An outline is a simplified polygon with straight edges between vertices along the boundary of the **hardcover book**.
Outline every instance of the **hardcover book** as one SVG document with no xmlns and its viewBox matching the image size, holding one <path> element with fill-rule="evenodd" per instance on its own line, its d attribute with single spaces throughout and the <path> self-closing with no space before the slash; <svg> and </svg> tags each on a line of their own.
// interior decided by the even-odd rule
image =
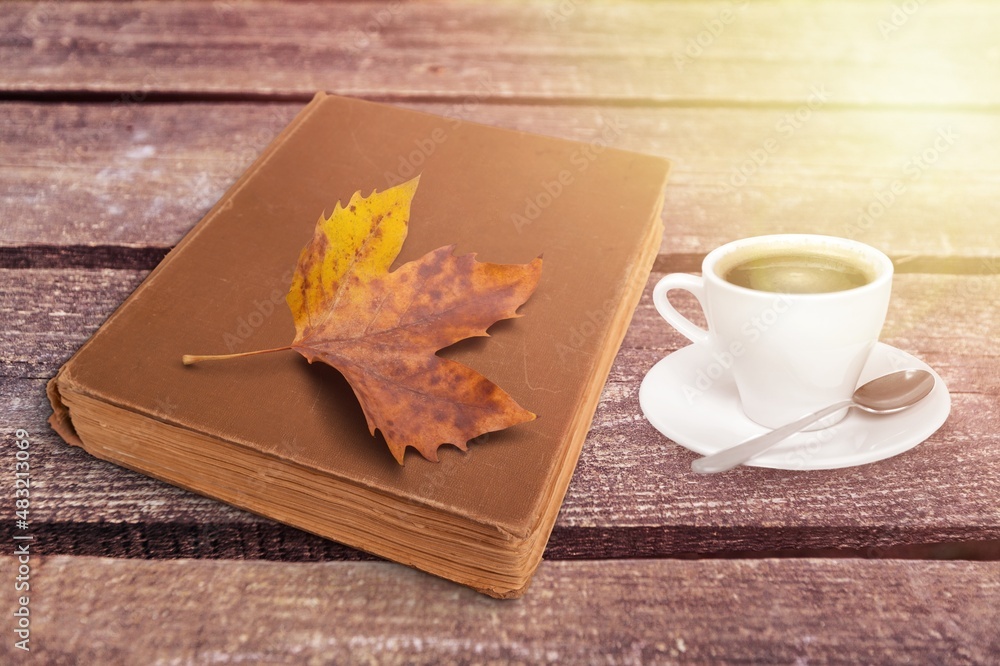
<svg viewBox="0 0 1000 666">
<path fill-rule="evenodd" d="M 657 254 L 662 233 L 660 214 L 669 163 L 651 156 L 506 130 L 349 98 L 318 94 L 211 210 L 49 382 L 53 427 L 64 439 L 95 456 L 302 529 L 469 586 L 495 597 L 519 597 L 539 564 L 614 359 Z M 395 266 L 452 243 L 457 255 L 473 252 L 486 263 L 525 263 L 542 254 L 545 263 L 537 289 L 515 318 L 492 325 L 489 337 L 465 340 L 440 352 L 494 381 L 538 419 L 472 439 L 467 452 L 445 445 L 436 464 L 409 450 L 400 466 L 378 435 L 373 438 L 351 388 L 337 371 L 288 351 L 186 368 L 183 354 L 238 352 L 286 346 L 296 331 L 285 298 L 299 254 L 321 215 L 359 191 L 366 195 L 419 175 L 421 184 L 412 204 L 408 237 Z"/>
</svg>

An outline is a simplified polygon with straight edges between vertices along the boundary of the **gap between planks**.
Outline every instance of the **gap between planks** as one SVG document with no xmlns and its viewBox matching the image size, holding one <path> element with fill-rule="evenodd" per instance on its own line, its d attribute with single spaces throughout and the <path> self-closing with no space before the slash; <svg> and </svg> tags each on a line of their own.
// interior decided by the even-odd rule
<svg viewBox="0 0 1000 666">
<path fill-rule="evenodd" d="M 98 90 L 68 89 L 0 90 L 0 103 L 77 104 L 118 106 L 124 104 L 162 105 L 205 104 L 269 104 L 308 103 L 316 93 L 244 92 L 145 90 L 141 91 L 118 89 Z M 723 98 L 677 99 L 638 98 L 614 96 L 549 97 L 542 95 L 490 96 L 490 106 L 564 107 L 601 107 L 625 109 L 699 109 L 793 110 L 802 106 L 802 100 L 735 100 Z M 829 111 L 847 111 L 851 110 L 907 112 L 914 113 L 938 112 L 972 113 L 990 115 L 1000 112 L 1000 103 L 969 104 L 965 103 L 950 103 L 826 102 L 822 107 Z M 385 104 L 422 104 L 461 105 L 477 99 L 470 93 L 442 94 L 405 93 L 351 94 L 354 98 Z M 331 94 L 339 94 L 334 90 L 325 90 Z"/>
<path fill-rule="evenodd" d="M 86 245 L 27 244 L 23 245 L 0 246 L 0 269 L 98 269 L 153 270 L 172 248 L 168 247 L 123 245 Z M 989 275 L 1000 274 L 1000 257 L 964 256 L 925 256 L 904 255 L 892 257 L 896 273 L 905 274 Z M 704 255 L 699 253 L 671 253 L 658 255 L 653 266 L 653 272 L 699 272 Z"/>
<path fill-rule="evenodd" d="M 243 523 L 108 522 L 36 521 L 32 526 L 34 552 L 42 556 L 72 555 L 147 560 L 197 559 L 283 562 L 382 561 L 379 557 L 274 521 Z M 967 540 L 967 535 L 957 535 L 954 541 L 904 542 L 913 535 L 904 535 L 901 542 L 892 545 L 791 547 L 747 549 L 747 544 L 768 542 L 760 527 L 715 528 L 715 541 L 705 543 L 701 551 L 690 547 L 698 542 L 697 530 L 658 526 L 588 527 L 565 525 L 554 528 L 544 553 L 545 561 L 577 561 L 642 559 L 649 558 L 679 560 L 780 559 L 819 559 L 959 561 L 1000 561 L 1000 539 Z M 10 541 L 14 533 L 12 526 L 0 527 L 0 538 Z M 891 530 L 879 530 L 882 543 L 888 543 Z M 809 542 L 812 528 L 803 528 L 801 541 Z M 726 542 L 743 548 L 718 548 Z M 785 544 L 797 540 L 786 534 Z M 689 536 L 679 536 L 682 531 L 692 532 Z M 941 539 L 939 531 L 932 539 Z"/>
</svg>

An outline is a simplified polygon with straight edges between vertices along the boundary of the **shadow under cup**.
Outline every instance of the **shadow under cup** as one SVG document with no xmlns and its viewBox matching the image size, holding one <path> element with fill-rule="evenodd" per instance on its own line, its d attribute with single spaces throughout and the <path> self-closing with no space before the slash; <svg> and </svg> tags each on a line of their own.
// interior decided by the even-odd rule
<svg viewBox="0 0 1000 666">
<path fill-rule="evenodd" d="M 886 255 L 868 245 L 847 239 L 807 234 L 783 234 L 738 240 L 715 249 L 704 258 L 701 277 L 684 274 L 668 274 L 654 287 L 653 300 L 662 317 L 693 343 L 706 346 L 713 368 L 705 368 L 706 377 L 718 376 L 720 369 L 732 372 L 744 412 L 750 419 L 771 429 L 852 396 L 862 370 L 883 326 L 890 297 L 893 265 Z M 754 289 L 727 282 L 723 275 L 735 265 L 757 257 L 769 257 L 779 255 L 833 257 L 863 271 L 866 282 L 858 287 L 819 293 L 799 293 Z M 691 292 L 700 303 L 709 326 L 707 331 L 689 321 L 671 305 L 666 295 L 675 288 Z M 847 413 L 846 408 L 816 423 L 810 430 L 828 427 L 840 421 Z"/>
</svg>

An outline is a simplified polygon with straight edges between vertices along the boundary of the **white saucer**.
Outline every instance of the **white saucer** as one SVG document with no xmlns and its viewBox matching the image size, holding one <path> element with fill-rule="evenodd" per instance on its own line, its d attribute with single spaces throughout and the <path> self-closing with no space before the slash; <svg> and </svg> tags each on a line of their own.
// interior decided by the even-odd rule
<svg viewBox="0 0 1000 666">
<path fill-rule="evenodd" d="M 921 368 L 934 374 L 936 384 L 930 394 L 915 406 L 896 414 L 875 416 L 853 408 L 839 424 L 826 429 L 796 434 L 746 463 L 751 466 L 796 470 L 841 468 L 869 463 L 897 455 L 914 447 L 929 437 L 944 423 L 950 411 L 951 399 L 944 382 L 928 365 L 909 354 L 883 343 L 877 343 L 862 373 L 860 383 L 899 369 Z M 640 405 L 647 420 L 664 435 L 689 450 L 705 455 L 730 447 L 768 430 L 747 418 L 740 407 L 736 386 L 730 372 L 724 372 L 703 391 L 697 390 L 699 373 L 703 379 L 714 359 L 699 345 L 690 345 L 671 354 L 657 363 L 644 378 L 639 391 Z"/>
</svg>

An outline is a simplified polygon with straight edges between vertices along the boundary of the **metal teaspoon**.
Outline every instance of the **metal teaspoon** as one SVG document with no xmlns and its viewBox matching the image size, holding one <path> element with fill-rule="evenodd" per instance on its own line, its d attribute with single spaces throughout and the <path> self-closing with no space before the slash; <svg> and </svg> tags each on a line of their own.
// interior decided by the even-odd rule
<svg viewBox="0 0 1000 666">
<path fill-rule="evenodd" d="M 851 399 L 843 400 L 772 431 L 750 439 L 732 447 L 692 461 L 692 471 L 705 474 L 727 471 L 743 463 L 781 441 L 821 419 L 847 407 L 855 407 L 873 414 L 889 414 L 905 410 L 920 401 L 930 393 L 935 383 L 933 375 L 925 370 L 912 369 L 894 372 L 874 379 L 857 388 Z"/>
</svg>

